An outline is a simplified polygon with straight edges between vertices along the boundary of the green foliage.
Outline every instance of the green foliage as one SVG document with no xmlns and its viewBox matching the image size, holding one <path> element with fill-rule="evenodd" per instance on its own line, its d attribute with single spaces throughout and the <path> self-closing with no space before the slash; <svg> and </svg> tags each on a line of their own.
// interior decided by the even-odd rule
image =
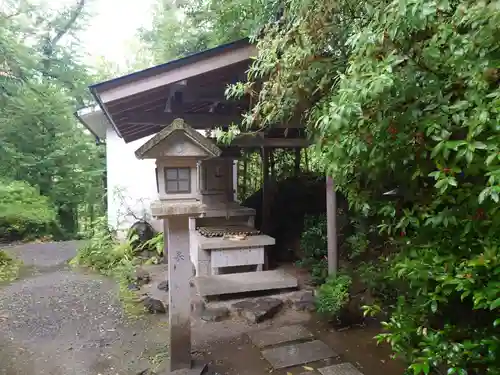
<svg viewBox="0 0 500 375">
<path fill-rule="evenodd" d="M 358 227 L 355 228 L 355 233 L 346 238 L 346 241 L 349 246 L 349 258 L 353 260 L 365 253 L 368 249 L 370 242 L 368 238 L 367 234 Z"/>
<path fill-rule="evenodd" d="M 351 277 L 345 274 L 339 274 L 335 276 L 330 276 L 327 278 L 325 283 L 320 286 L 317 292 L 317 301 L 316 301 L 318 312 L 332 316 L 336 316 L 349 302 L 349 291 L 352 281 Z"/>
<path fill-rule="evenodd" d="M 0 238 L 12 239 L 16 239 L 46 234 L 49 230 L 49 225 L 54 223 L 55 217 L 55 213 L 47 197 L 41 196 L 36 189 L 24 182 L 20 181 L 12 181 L 10 182 L 0 182 Z"/>
<path fill-rule="evenodd" d="M 212 0 L 192 0 L 174 3 L 164 0 L 157 0 L 154 6 L 152 27 L 140 31 L 139 38 L 145 47 L 143 52 L 150 54 L 157 64 L 205 50 L 213 47 L 257 34 L 263 25 L 274 17 L 280 5 L 280 1 L 258 0 L 228 0 L 223 2 Z"/>
<path fill-rule="evenodd" d="M 0 282 L 6 282 L 11 281 L 16 279 L 22 262 L 16 260 L 11 257 L 4 251 L 0 249 Z"/>
<path fill-rule="evenodd" d="M 103 217 L 96 220 L 92 225 L 91 235 L 85 245 L 79 249 L 76 257 L 72 259 L 71 264 L 74 266 L 82 266 L 90 268 L 104 275 L 113 277 L 119 283 L 119 297 L 123 304 L 125 311 L 131 316 L 140 316 L 144 311 L 143 306 L 138 303 L 137 293 L 129 289 L 130 284 L 134 283 L 136 279 L 135 271 L 137 266 L 141 264 L 142 260 L 137 256 L 140 251 L 147 249 L 153 249 L 157 255 L 145 263 L 158 263 L 163 250 L 163 234 L 159 233 L 150 240 L 139 246 L 134 245 L 137 243 L 138 237 L 136 233 L 130 233 L 125 241 L 121 242 L 117 240 L 107 225 L 107 219 Z"/>
<path fill-rule="evenodd" d="M 96 147 L 92 138 L 85 133 L 73 114 L 77 106 L 85 106 L 89 97 L 87 86 L 92 80 L 88 73 L 89 69 L 80 63 L 80 50 L 76 33 L 85 25 L 85 1 L 79 1 L 71 7 L 58 9 L 43 2 L 27 0 L 13 0 L 0 6 L 0 137 L 2 144 L 0 151 L 0 179 L 23 181 L 39 189 L 40 194 L 48 198 L 64 235 L 73 236 L 78 230 L 77 218 L 102 214 L 102 174 L 104 167 L 104 153 Z"/>
<path fill-rule="evenodd" d="M 299 266 L 310 269 L 313 283 L 317 285 L 322 284 L 326 279 L 328 273 L 327 252 L 327 236 L 326 217 L 322 215 L 320 216 L 307 216 L 304 221 L 304 229 L 301 236 L 300 246 L 303 254 L 303 258 L 298 263 Z"/>
<path fill-rule="evenodd" d="M 356 208 L 381 217 L 380 231 L 391 237 L 398 250 L 397 256 L 391 258 L 386 277 L 391 283 L 399 285 L 404 293 L 389 309 L 391 316 L 386 326 L 389 332 L 379 337 L 390 342 L 395 351 L 407 357 L 415 373 L 428 373 L 431 369 L 445 365 L 450 373 L 479 373 L 498 374 L 500 340 L 495 324 L 499 310 L 500 267 L 498 261 L 498 184 L 498 113 L 500 94 L 498 83 L 498 44 L 493 36 L 500 19 L 498 3 L 442 2 L 419 1 L 408 6 L 401 3 L 377 4 L 366 27 L 351 35 L 352 57 L 346 75 L 341 77 L 339 88 L 316 107 L 320 131 L 326 140 L 323 149 L 338 183 Z M 405 190 L 406 206 L 378 199 L 385 178 Z"/>
<path fill-rule="evenodd" d="M 404 357 L 415 375 L 443 368 L 450 374 L 499 374 L 500 339 L 498 332 L 500 269 L 498 262 L 500 169 L 498 125 L 500 121 L 499 1 L 374 1 L 367 3 L 287 0 L 282 22 L 269 25 L 264 36 L 258 40 L 259 55 L 250 70 L 248 83 L 233 86 L 228 93 L 232 96 L 250 95 L 257 102 L 247 117 L 246 127 L 256 124 L 271 126 L 302 114 L 327 172 L 335 178 L 338 188 L 348 199 L 352 209 L 376 223 L 389 252 L 375 268 L 364 267 L 365 276 L 377 271 L 383 272 L 379 279 L 385 291 L 397 291 L 397 296 L 387 292 L 382 308 L 391 316 L 386 323 L 387 333 L 379 337 L 388 341 L 398 355 Z M 397 186 L 401 192 L 398 200 L 388 200 L 382 193 Z M 256 92 L 256 82 L 263 80 L 262 89 Z"/>
<path fill-rule="evenodd" d="M 108 230 L 106 218 L 99 218 L 94 224 L 94 234 L 78 251 L 77 255 L 72 261 L 72 265 L 86 266 L 108 276 L 114 276 L 128 281 L 132 281 L 133 277 L 135 250 L 131 243 L 136 239 L 131 237 L 122 243 L 116 240 L 112 233 Z"/>
<path fill-rule="evenodd" d="M 138 251 L 147 250 L 152 251 L 156 254 L 146 262 L 156 264 L 160 263 L 162 258 L 164 255 L 164 246 L 165 248 L 163 232 L 158 232 L 153 238 L 145 242 L 138 247 Z"/>
</svg>

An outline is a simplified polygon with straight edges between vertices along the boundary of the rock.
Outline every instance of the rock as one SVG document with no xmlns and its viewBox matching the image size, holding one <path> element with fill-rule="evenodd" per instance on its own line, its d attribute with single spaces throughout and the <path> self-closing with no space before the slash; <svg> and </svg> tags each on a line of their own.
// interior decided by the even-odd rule
<svg viewBox="0 0 500 375">
<path fill-rule="evenodd" d="M 132 247 L 137 248 L 153 238 L 156 233 L 151 224 L 145 221 L 141 220 L 134 223 L 131 227 L 128 232 L 128 238 L 134 238 L 134 241 L 132 241 Z"/>
<path fill-rule="evenodd" d="M 195 313 L 199 316 L 201 316 L 202 313 L 205 309 L 205 303 L 201 300 L 196 300 L 191 302 L 191 311 Z"/>
<path fill-rule="evenodd" d="M 159 300 L 150 297 L 146 297 L 143 301 L 143 303 L 148 312 L 154 314 L 164 314 L 166 313 L 166 309 L 163 303 Z"/>
<path fill-rule="evenodd" d="M 290 299 L 291 304 L 293 309 L 297 311 L 305 311 L 312 312 L 316 310 L 314 291 L 310 290 L 305 290 L 307 291 L 302 291 L 298 292 L 293 296 Z"/>
<path fill-rule="evenodd" d="M 229 309 L 225 307 L 220 307 L 218 308 L 213 308 L 205 309 L 201 314 L 201 319 L 205 321 L 217 322 L 220 321 L 229 316 Z"/>
<path fill-rule="evenodd" d="M 149 273 L 145 270 L 144 269 L 139 267 L 139 268 L 136 269 L 136 273 L 135 274 L 138 284 L 142 285 L 147 284 L 151 281 L 151 277 Z"/>
<path fill-rule="evenodd" d="M 167 280 L 163 280 L 165 281 L 161 281 L 157 286 L 157 289 L 165 291 L 168 291 L 169 289 L 169 284 Z"/>
<path fill-rule="evenodd" d="M 137 284 L 133 283 L 130 283 L 127 288 L 132 291 L 136 291 L 140 290 L 140 288 Z"/>
<path fill-rule="evenodd" d="M 279 299 L 266 297 L 253 300 L 246 300 L 233 304 L 231 307 L 235 312 L 246 319 L 251 323 L 259 323 L 265 320 L 273 317 L 276 313 L 280 311 L 283 305 L 283 301 Z"/>
</svg>

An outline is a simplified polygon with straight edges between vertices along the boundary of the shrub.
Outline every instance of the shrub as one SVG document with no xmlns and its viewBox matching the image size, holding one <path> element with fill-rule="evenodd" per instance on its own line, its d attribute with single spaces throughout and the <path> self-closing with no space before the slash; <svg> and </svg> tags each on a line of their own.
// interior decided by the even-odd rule
<svg viewBox="0 0 500 375">
<path fill-rule="evenodd" d="M 383 277 L 400 294 L 395 298 L 389 298 L 382 307 L 391 315 L 385 323 L 386 332 L 378 337 L 392 344 L 394 352 L 408 361 L 410 370 L 417 374 L 443 369 L 446 374 L 500 374 L 500 215 L 500 134 L 499 130 L 500 86 L 500 71 L 498 63 L 498 27 L 500 20 L 497 1 L 374 1 L 366 10 L 369 15 L 362 26 L 349 36 L 350 56 L 347 69 L 336 87 L 320 101 L 312 116 L 320 131 L 328 167 L 342 193 L 347 196 L 352 207 L 377 219 L 379 232 L 389 240 L 394 253 L 384 258 Z M 397 186 L 399 193 L 397 198 L 389 202 L 382 193 Z"/>
<path fill-rule="evenodd" d="M 118 241 L 108 227 L 106 218 L 99 218 L 93 223 L 89 233 L 93 233 L 86 243 L 78 251 L 77 255 L 71 262 L 72 265 L 78 265 L 88 267 L 104 275 L 113 277 L 119 282 L 119 293 L 120 299 L 124 305 L 125 311 L 132 315 L 136 316 L 143 312 L 143 308 L 137 304 L 137 297 L 135 293 L 129 289 L 129 285 L 136 281 L 135 268 L 145 260 L 138 257 L 138 253 L 144 249 L 153 250 L 158 254 L 146 262 L 149 263 L 157 263 L 163 251 L 163 233 L 159 233 L 154 237 L 138 247 L 134 245 L 138 243 L 137 233 L 130 231 L 126 240 L 122 242 Z"/>
<path fill-rule="evenodd" d="M 50 204 L 48 198 L 39 194 L 38 190 L 24 182 L 18 181 L 4 182 L 0 181 L 0 238 L 12 240 L 39 237 L 48 234 L 50 230 L 50 226 L 54 224 L 56 215 L 53 208 Z"/>
<path fill-rule="evenodd" d="M 349 289 L 352 282 L 351 277 L 345 274 L 339 274 L 337 275 L 328 277 L 325 283 L 320 286 L 317 293 L 317 306 L 318 312 L 330 315 L 335 316 L 349 303 Z"/>
<path fill-rule="evenodd" d="M 327 224 L 325 215 L 320 215 L 316 216 L 306 216 L 305 219 L 303 232 L 301 236 L 300 244 L 303 255 L 303 259 L 299 260 L 297 264 L 310 270 L 312 278 L 314 284 L 318 285 L 323 283 L 327 276 L 327 268 L 328 264 L 326 259 L 327 255 Z"/>
<path fill-rule="evenodd" d="M 116 239 L 108 228 L 106 218 L 100 218 L 95 221 L 93 225 L 93 236 L 79 249 L 76 257 L 72 260 L 72 264 L 86 266 L 108 276 L 117 276 L 128 279 L 132 277 L 134 265 L 133 263 L 135 256 L 135 250 L 131 243 L 135 240 L 134 234 L 122 243 Z"/>
<path fill-rule="evenodd" d="M 0 282 L 11 281 L 17 278 L 17 277 L 21 263 L 11 257 L 4 251 L 0 250 Z"/>
</svg>

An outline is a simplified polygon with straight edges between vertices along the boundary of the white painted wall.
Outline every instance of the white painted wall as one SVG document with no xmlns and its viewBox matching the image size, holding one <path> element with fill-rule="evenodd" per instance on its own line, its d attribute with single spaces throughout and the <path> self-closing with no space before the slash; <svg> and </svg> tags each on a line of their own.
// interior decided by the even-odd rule
<svg viewBox="0 0 500 375">
<path fill-rule="evenodd" d="M 108 225 L 117 230 L 120 237 L 124 236 L 129 228 L 137 219 L 129 213 L 133 212 L 138 218 L 145 218 L 158 232 L 163 230 L 162 221 L 153 219 L 150 214 L 150 206 L 151 202 L 158 199 L 155 171 L 155 159 L 138 160 L 135 155 L 135 151 L 153 136 L 143 138 L 127 144 L 116 133 L 112 128 L 108 127 L 106 135 L 107 188 L 108 192 L 107 198 L 108 206 Z"/>
</svg>

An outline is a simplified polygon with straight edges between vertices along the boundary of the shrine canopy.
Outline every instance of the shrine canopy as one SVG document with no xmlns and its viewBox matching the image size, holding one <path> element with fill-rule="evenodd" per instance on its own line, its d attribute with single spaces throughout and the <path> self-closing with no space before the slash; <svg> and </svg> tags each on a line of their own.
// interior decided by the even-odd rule
<svg viewBox="0 0 500 375">
<path fill-rule="evenodd" d="M 199 130 L 203 129 L 226 128 L 232 124 L 240 124 L 244 113 L 248 111 L 250 102 L 248 97 L 228 100 L 224 97 L 228 85 L 246 80 L 246 73 L 256 52 L 255 46 L 249 43 L 248 39 L 243 39 L 176 60 L 90 86 L 90 90 L 99 106 L 98 110 L 87 110 L 80 118 L 90 131 L 101 139 L 104 127 L 110 124 L 119 136 L 127 143 L 155 134 L 178 118 L 182 118 L 190 127 Z M 299 126 L 293 126 L 295 132 L 284 132 L 285 128 L 293 127 L 283 123 L 275 129 L 271 140 L 268 134 L 257 137 L 242 136 L 233 142 L 232 146 L 249 147 L 304 147 L 308 145 Z"/>
<path fill-rule="evenodd" d="M 245 100 L 230 102 L 224 99 L 224 91 L 228 85 L 245 79 L 245 72 L 248 68 L 251 58 L 255 53 L 255 47 L 244 39 L 146 69 L 90 86 L 90 90 L 106 117 L 117 133 L 127 143 L 158 132 L 165 126 L 171 124 L 174 119 L 181 117 L 194 129 L 207 129 L 215 125 L 224 127 L 241 121 L 241 114 L 249 107 Z"/>
</svg>

